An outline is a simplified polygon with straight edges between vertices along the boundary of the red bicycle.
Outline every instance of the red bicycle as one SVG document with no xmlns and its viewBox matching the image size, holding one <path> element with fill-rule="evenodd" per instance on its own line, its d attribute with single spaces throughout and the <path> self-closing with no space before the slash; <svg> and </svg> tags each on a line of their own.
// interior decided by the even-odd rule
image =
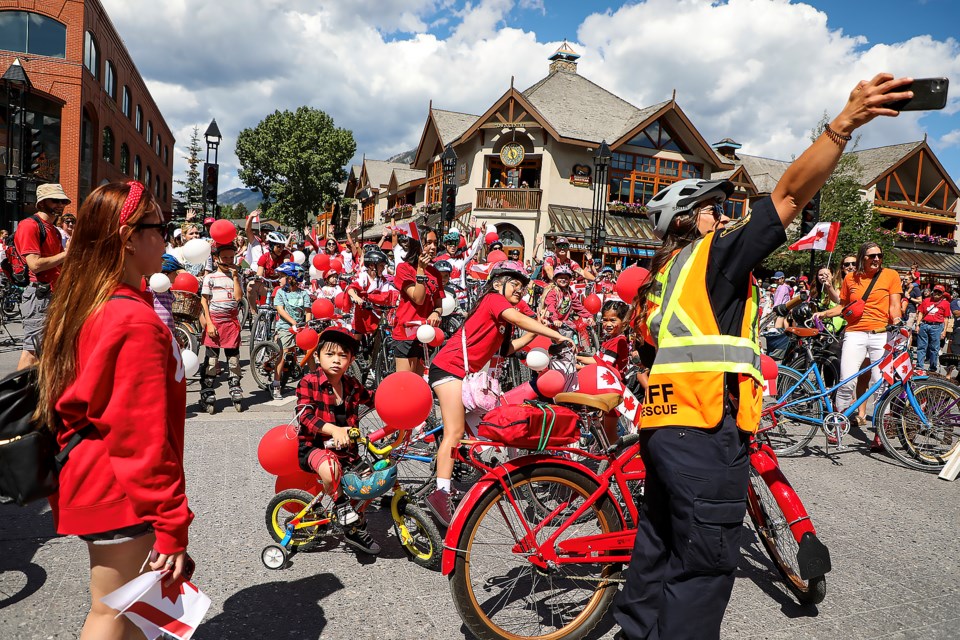
<svg viewBox="0 0 960 640">
<path fill-rule="evenodd" d="M 630 561 L 639 513 L 635 498 L 641 498 L 645 471 L 640 455 L 639 436 L 631 433 L 599 453 L 581 448 L 550 447 L 545 452 L 509 460 L 495 467 L 485 465 L 476 454 L 478 447 L 492 443 L 470 440 L 463 443 L 472 461 L 486 472 L 464 497 L 446 534 L 441 570 L 449 579 L 454 602 L 465 625 L 480 639 L 580 638 L 590 632 L 606 614 L 617 591 L 623 566 Z M 818 603 L 824 599 L 830 562 L 828 549 L 818 540 L 814 526 L 799 497 L 779 468 L 777 457 L 761 437 L 750 442 L 750 478 L 747 509 L 759 537 L 782 578 L 801 603 Z M 619 403 L 619 396 L 565 393 L 555 399 L 560 403 L 609 411 Z"/>
</svg>

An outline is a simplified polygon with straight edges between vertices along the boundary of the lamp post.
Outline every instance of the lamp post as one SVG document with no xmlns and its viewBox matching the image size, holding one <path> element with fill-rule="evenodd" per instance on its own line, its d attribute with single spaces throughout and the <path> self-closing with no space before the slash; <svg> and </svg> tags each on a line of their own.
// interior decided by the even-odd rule
<svg viewBox="0 0 960 640">
<path fill-rule="evenodd" d="M 23 200 L 20 177 L 22 173 L 26 122 L 25 98 L 32 85 L 18 58 L 7 69 L 0 78 L 3 85 L 6 104 L 6 134 L 2 198 L 4 215 L 0 226 L 7 228 L 11 227 L 17 210 L 22 208 Z"/>
<path fill-rule="evenodd" d="M 441 161 L 443 173 L 442 203 L 440 219 L 438 223 L 439 230 L 438 230 L 441 240 L 444 232 L 444 223 L 452 224 L 456 211 L 456 199 L 458 188 L 456 184 L 456 168 L 458 157 L 452 147 L 452 144 L 448 144 L 441 156 Z"/>
<path fill-rule="evenodd" d="M 218 150 L 222 136 L 215 119 L 213 119 L 204 134 L 207 147 L 206 160 L 204 164 L 203 183 L 203 190 L 204 210 L 209 203 L 211 217 L 218 218 L 217 200 L 219 168 L 218 163 Z M 211 150 L 213 154 L 213 161 L 211 164 Z"/>
<path fill-rule="evenodd" d="M 606 231 L 605 224 L 607 208 L 607 175 L 612 155 L 609 147 L 604 139 L 601 144 L 594 158 L 594 194 L 589 244 L 593 253 L 599 256 L 606 242 Z"/>
</svg>

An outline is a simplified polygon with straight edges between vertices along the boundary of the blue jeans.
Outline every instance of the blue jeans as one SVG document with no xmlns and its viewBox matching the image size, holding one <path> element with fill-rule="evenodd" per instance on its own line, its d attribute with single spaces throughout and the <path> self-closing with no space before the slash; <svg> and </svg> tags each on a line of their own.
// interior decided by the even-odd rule
<svg viewBox="0 0 960 640">
<path fill-rule="evenodd" d="M 925 363 L 929 363 L 929 370 L 936 372 L 938 365 L 938 355 L 940 347 L 940 341 L 944 326 L 942 323 L 933 323 L 921 322 L 918 329 L 917 350 L 917 369 L 926 370 Z"/>
</svg>

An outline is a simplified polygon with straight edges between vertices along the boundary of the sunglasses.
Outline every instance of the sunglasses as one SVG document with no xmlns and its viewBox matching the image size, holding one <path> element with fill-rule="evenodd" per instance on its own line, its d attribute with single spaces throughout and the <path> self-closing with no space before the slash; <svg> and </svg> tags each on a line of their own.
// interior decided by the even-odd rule
<svg viewBox="0 0 960 640">
<path fill-rule="evenodd" d="M 171 225 L 168 223 L 138 223 L 133 226 L 138 229 L 157 229 L 165 242 L 170 240 L 171 234 Z"/>
<path fill-rule="evenodd" d="M 879 260 L 883 258 L 883 254 L 881 253 L 877 253 L 875 254 L 867 254 L 866 253 L 865 258 L 871 260 Z"/>
<path fill-rule="evenodd" d="M 856 262 L 854 261 L 852 262 L 843 262 L 842 265 L 844 268 L 851 267 L 856 267 Z"/>
</svg>

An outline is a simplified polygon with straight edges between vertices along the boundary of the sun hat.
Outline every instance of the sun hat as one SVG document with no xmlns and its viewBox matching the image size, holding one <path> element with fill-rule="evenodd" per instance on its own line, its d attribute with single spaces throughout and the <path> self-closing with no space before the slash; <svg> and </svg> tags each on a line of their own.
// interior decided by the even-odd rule
<svg viewBox="0 0 960 640">
<path fill-rule="evenodd" d="M 36 195 L 37 197 L 36 202 L 38 204 L 44 200 L 50 199 L 57 200 L 66 200 L 67 202 L 71 202 L 69 198 L 64 191 L 60 183 L 45 183 L 37 186 Z"/>
</svg>

